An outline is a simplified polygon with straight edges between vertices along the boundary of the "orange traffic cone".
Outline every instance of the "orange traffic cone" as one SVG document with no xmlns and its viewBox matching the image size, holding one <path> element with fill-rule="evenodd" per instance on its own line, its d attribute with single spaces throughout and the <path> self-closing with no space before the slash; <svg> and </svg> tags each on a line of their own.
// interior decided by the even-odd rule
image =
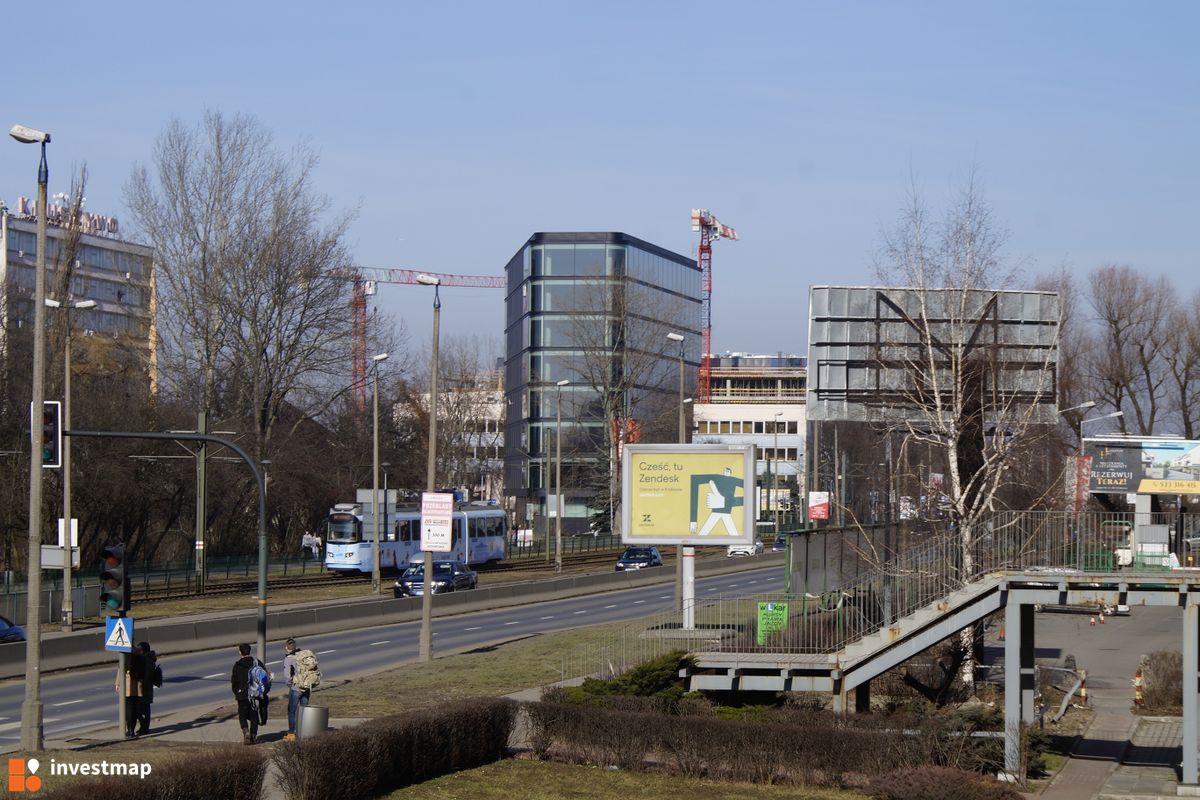
<svg viewBox="0 0 1200 800">
<path fill-rule="evenodd" d="M 1005 626 L 1001 625 L 999 629 L 999 641 L 1005 641 Z"/>
<path fill-rule="evenodd" d="M 1103 625 L 1105 622 L 1105 617 L 1102 611 L 1098 616 L 1098 620 L 1099 624 Z"/>
<path fill-rule="evenodd" d="M 1090 626 L 1095 626 L 1097 623 L 1096 618 L 1095 616 L 1091 616 L 1089 622 Z"/>
</svg>

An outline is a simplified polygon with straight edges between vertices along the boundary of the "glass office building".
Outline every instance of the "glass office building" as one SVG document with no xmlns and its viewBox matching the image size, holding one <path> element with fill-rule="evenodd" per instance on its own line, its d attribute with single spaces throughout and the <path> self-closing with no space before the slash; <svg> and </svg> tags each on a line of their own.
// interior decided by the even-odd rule
<svg viewBox="0 0 1200 800">
<path fill-rule="evenodd" d="M 564 530 L 585 531 L 594 496 L 601 490 L 614 457 L 613 441 L 676 441 L 677 431 L 680 345 L 665 334 L 683 335 L 685 394 L 692 395 L 701 346 L 701 274 L 695 260 L 619 232 L 535 233 L 507 264 L 505 391 L 506 395 L 505 484 L 521 526 L 546 509 L 546 496 L 552 495 L 556 434 L 561 433 Z"/>
</svg>

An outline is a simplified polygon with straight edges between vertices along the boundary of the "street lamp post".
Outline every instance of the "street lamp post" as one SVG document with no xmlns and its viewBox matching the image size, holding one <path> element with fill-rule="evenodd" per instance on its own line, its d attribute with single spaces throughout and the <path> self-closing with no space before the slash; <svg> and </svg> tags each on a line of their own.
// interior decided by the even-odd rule
<svg viewBox="0 0 1200 800">
<path fill-rule="evenodd" d="M 774 412 L 773 429 L 774 439 L 772 457 L 773 462 L 771 491 L 774 516 L 774 531 L 776 536 L 780 533 L 779 511 L 779 506 L 777 489 L 778 485 L 778 468 L 779 464 L 778 453 L 778 429 L 783 411 Z"/>
<path fill-rule="evenodd" d="M 73 630 L 73 578 L 72 574 L 73 546 L 72 535 L 74 527 L 72 523 L 71 452 L 71 436 L 64 436 L 62 443 L 64 553 L 64 591 L 62 603 L 62 631 L 69 632 Z M 70 315 L 72 309 L 87 309 L 96 307 L 96 301 L 89 299 L 63 305 L 58 301 L 46 298 L 44 302 L 47 307 L 64 307 L 66 311 L 64 358 L 64 397 L 61 424 L 63 431 L 71 431 L 71 372 L 72 356 L 71 343 L 72 325 Z"/>
<path fill-rule="evenodd" d="M 556 412 L 555 497 L 555 573 L 562 573 L 562 536 L 561 523 L 563 512 L 563 503 L 561 469 L 561 388 L 569 384 L 569 380 L 559 380 L 556 385 Z"/>
<path fill-rule="evenodd" d="M 43 429 L 41 423 L 44 401 L 45 301 L 46 232 L 48 170 L 45 146 L 51 142 L 51 134 L 15 124 L 10 130 L 10 136 L 21 143 L 41 145 L 41 156 L 38 173 L 37 216 L 37 247 L 35 279 L 31 406 L 30 410 L 31 438 L 27 580 L 26 657 L 25 696 L 22 709 L 21 730 L 21 748 L 29 753 L 43 749 L 43 706 L 40 696 L 41 530 Z"/>
<path fill-rule="evenodd" d="M 436 472 L 439 339 L 440 313 L 440 278 L 420 273 L 417 277 L 418 284 L 434 286 L 433 320 L 432 325 L 431 381 L 429 411 L 429 441 L 428 446 L 426 490 L 430 493 L 435 492 Z M 419 660 L 424 662 L 432 660 L 432 551 L 424 550 L 423 569 L 425 588 L 422 594 L 422 620 L 419 638 Z"/>
<path fill-rule="evenodd" d="M 372 593 L 379 594 L 381 590 L 380 548 L 381 524 L 381 513 L 379 503 L 380 432 L 379 431 L 379 365 L 389 357 L 389 353 L 381 353 L 372 357 L 372 365 L 374 372 L 373 413 L 373 481 L 372 508 L 374 531 L 372 546 Z"/>
<path fill-rule="evenodd" d="M 677 550 L 674 600 L 675 610 L 682 614 L 681 623 L 684 628 L 690 628 L 689 622 L 692 612 L 691 604 L 687 602 L 689 595 L 694 596 L 694 546 L 678 546 Z M 684 336 L 674 332 L 668 332 L 665 337 L 670 341 L 678 344 L 678 440 L 680 444 L 686 443 L 685 400 L 685 357 Z M 693 591 L 689 593 L 689 586 Z"/>
</svg>

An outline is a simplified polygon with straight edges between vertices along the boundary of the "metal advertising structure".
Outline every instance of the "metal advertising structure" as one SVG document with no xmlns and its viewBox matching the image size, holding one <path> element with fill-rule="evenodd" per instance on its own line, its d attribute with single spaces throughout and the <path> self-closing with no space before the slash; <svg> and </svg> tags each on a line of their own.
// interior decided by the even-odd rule
<svg viewBox="0 0 1200 800">
<path fill-rule="evenodd" d="M 753 445 L 669 444 L 632 444 L 625 447 L 622 454 L 622 540 L 624 544 L 710 545 L 748 544 L 753 541 L 755 528 L 755 454 Z"/>
<path fill-rule="evenodd" d="M 1163 494 L 1200 494 L 1200 441 L 1177 439 L 1123 437 L 1084 439 L 1084 452 L 1091 462 L 1091 470 L 1088 487 L 1090 493 Z"/>
</svg>

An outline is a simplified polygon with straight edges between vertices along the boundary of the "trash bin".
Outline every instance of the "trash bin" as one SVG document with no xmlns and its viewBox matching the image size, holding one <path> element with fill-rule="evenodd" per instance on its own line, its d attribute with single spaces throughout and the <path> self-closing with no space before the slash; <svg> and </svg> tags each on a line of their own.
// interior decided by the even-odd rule
<svg viewBox="0 0 1200 800">
<path fill-rule="evenodd" d="M 297 722 L 297 737 L 301 739 L 312 738 L 327 730 L 329 718 L 328 707 L 313 705 L 304 705 L 299 707 L 299 714 Z"/>
</svg>

